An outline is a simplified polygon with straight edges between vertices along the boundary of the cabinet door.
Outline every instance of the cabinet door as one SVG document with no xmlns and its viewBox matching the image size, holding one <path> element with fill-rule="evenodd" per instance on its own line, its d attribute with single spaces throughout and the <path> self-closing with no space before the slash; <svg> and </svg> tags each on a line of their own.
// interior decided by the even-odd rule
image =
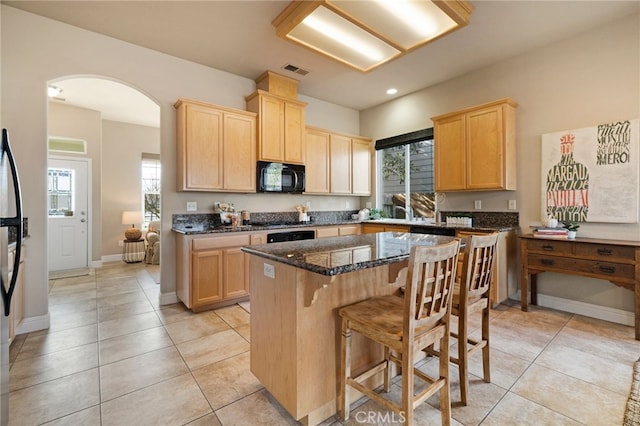
<svg viewBox="0 0 640 426">
<path fill-rule="evenodd" d="M 362 225 L 362 233 L 365 234 L 382 232 L 386 231 L 384 225 L 380 224 L 368 224 L 368 223 Z"/>
<path fill-rule="evenodd" d="M 499 105 L 467 113 L 466 118 L 466 134 L 467 146 L 466 150 L 467 168 L 467 189 L 503 189 L 505 184 L 504 179 L 505 161 L 503 128 L 502 123 L 502 109 Z"/>
<path fill-rule="evenodd" d="M 306 185 L 305 192 L 310 193 L 329 193 L 330 189 L 330 182 L 329 175 L 330 171 L 329 164 L 329 144 L 330 136 L 328 132 L 312 129 L 307 129 L 306 134 L 306 167 L 305 171 Z"/>
<path fill-rule="evenodd" d="M 353 138 L 352 141 L 352 193 L 355 195 L 371 195 L 371 144 L 369 140 Z"/>
<path fill-rule="evenodd" d="M 249 263 L 245 254 L 240 248 L 233 248 L 231 249 L 225 249 L 223 253 L 224 265 L 223 274 L 224 272 L 224 298 L 231 298 L 244 296 L 249 294 L 249 282 L 248 277 L 249 273 L 248 269 Z"/>
<path fill-rule="evenodd" d="M 305 153 L 304 149 L 305 141 L 305 136 L 304 132 L 305 128 L 304 106 L 299 105 L 291 102 L 285 102 L 285 110 L 284 117 L 285 123 L 284 146 L 284 163 L 305 164 Z"/>
<path fill-rule="evenodd" d="M 280 162 L 284 161 L 285 110 L 285 105 L 284 101 L 272 97 L 260 95 L 260 109 L 259 114 L 260 126 L 259 151 L 258 153 L 260 160 L 269 161 Z"/>
<path fill-rule="evenodd" d="M 333 134 L 330 137 L 330 187 L 331 193 L 338 194 L 351 194 L 351 137 Z"/>
<path fill-rule="evenodd" d="M 337 227 L 322 227 L 316 229 L 316 238 L 334 237 L 339 236 L 339 228 Z"/>
<path fill-rule="evenodd" d="M 435 163 L 435 191 L 462 190 L 466 188 L 466 175 L 465 166 L 466 162 L 465 139 L 465 119 L 464 115 L 458 115 L 443 119 L 434 123 Z"/>
<path fill-rule="evenodd" d="M 200 106 L 187 104 L 184 128 L 184 141 L 182 145 L 184 162 L 182 169 L 185 175 L 183 189 L 192 190 L 209 190 L 222 188 L 222 169 L 216 166 L 222 161 L 222 140 L 223 120 L 221 112 Z"/>
<path fill-rule="evenodd" d="M 222 282 L 223 278 L 223 253 L 219 250 L 208 250 L 204 251 L 192 252 L 192 272 L 191 283 L 193 292 L 192 306 L 195 308 L 222 300 L 223 296 Z"/>
<path fill-rule="evenodd" d="M 344 226 L 340 226 L 339 229 L 339 234 L 340 236 L 347 235 L 356 235 L 360 234 L 361 229 L 360 225 L 348 225 Z"/>
<path fill-rule="evenodd" d="M 223 150 L 224 190 L 231 190 L 251 192 L 255 192 L 256 186 L 256 135 L 255 131 L 256 125 L 255 118 L 232 114 L 224 114 L 224 139 Z"/>
</svg>

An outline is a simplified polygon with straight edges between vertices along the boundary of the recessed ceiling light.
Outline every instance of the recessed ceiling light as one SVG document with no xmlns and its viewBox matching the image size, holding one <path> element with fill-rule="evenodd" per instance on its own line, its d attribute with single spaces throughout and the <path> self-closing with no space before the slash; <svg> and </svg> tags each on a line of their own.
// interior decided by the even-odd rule
<svg viewBox="0 0 640 426">
<path fill-rule="evenodd" d="M 387 89 L 386 93 L 389 95 L 393 95 L 397 93 L 398 91 L 398 90 L 394 88 L 390 88 L 388 89 Z"/>
<path fill-rule="evenodd" d="M 49 85 L 47 88 L 48 97 L 53 97 L 51 98 L 58 96 L 62 91 L 62 89 L 58 87 L 53 85 Z"/>
</svg>

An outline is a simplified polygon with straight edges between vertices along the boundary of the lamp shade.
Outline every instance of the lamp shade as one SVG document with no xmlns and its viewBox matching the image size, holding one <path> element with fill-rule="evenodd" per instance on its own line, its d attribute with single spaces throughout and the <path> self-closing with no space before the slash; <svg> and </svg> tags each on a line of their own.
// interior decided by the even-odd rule
<svg viewBox="0 0 640 426">
<path fill-rule="evenodd" d="M 127 224 L 131 225 L 142 224 L 143 222 L 143 213 L 140 211 L 123 211 L 122 216 L 122 224 Z"/>
<path fill-rule="evenodd" d="M 136 224 L 142 224 L 144 220 L 142 211 L 124 211 L 122 214 L 122 224 L 132 225 L 131 227 L 125 231 L 125 236 L 127 240 L 131 241 L 135 241 L 140 239 L 142 235 L 141 230 L 135 227 Z"/>
</svg>

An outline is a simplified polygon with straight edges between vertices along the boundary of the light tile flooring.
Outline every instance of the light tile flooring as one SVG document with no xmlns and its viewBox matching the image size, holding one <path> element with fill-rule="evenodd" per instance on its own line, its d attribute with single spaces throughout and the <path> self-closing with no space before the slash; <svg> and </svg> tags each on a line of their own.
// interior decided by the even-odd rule
<svg viewBox="0 0 640 426">
<path fill-rule="evenodd" d="M 51 329 L 18 336 L 11 346 L 10 392 L 9 397 L 10 425 L 259 425 L 283 425 L 296 423 L 249 372 L 249 305 L 238 305 L 198 314 L 190 313 L 180 304 L 160 307 L 158 301 L 159 287 L 151 277 L 149 265 L 118 263 L 107 264 L 88 276 L 50 281 Z M 466 407 L 459 406 L 457 368 L 451 365 L 454 424 L 474 425 L 553 424 L 621 425 L 634 363 L 640 355 L 640 342 L 634 340 L 632 328 L 561 312 L 535 307 L 525 314 L 514 304 L 492 311 L 492 384 L 480 380 L 481 364 L 479 353 L 474 355 L 471 366 L 470 404 Z M 393 417 L 371 401 L 361 400 L 352 406 L 351 420 L 328 419 L 326 425 L 378 424 Z M 416 410 L 416 424 L 439 424 L 438 395 L 434 396 Z M 437 367 L 437 359 L 424 360 L 420 368 L 433 373 Z M 390 396 L 401 398 L 397 380 Z M 471 326 L 477 330 L 477 318 Z"/>
</svg>

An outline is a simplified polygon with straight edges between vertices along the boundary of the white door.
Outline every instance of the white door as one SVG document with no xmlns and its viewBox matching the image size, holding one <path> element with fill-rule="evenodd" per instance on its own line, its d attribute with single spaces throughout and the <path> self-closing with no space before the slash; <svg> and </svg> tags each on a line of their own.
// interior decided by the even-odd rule
<svg viewBox="0 0 640 426">
<path fill-rule="evenodd" d="M 48 167 L 48 271 L 55 271 L 88 267 L 88 165 L 86 161 L 80 160 L 49 158 Z"/>
</svg>

